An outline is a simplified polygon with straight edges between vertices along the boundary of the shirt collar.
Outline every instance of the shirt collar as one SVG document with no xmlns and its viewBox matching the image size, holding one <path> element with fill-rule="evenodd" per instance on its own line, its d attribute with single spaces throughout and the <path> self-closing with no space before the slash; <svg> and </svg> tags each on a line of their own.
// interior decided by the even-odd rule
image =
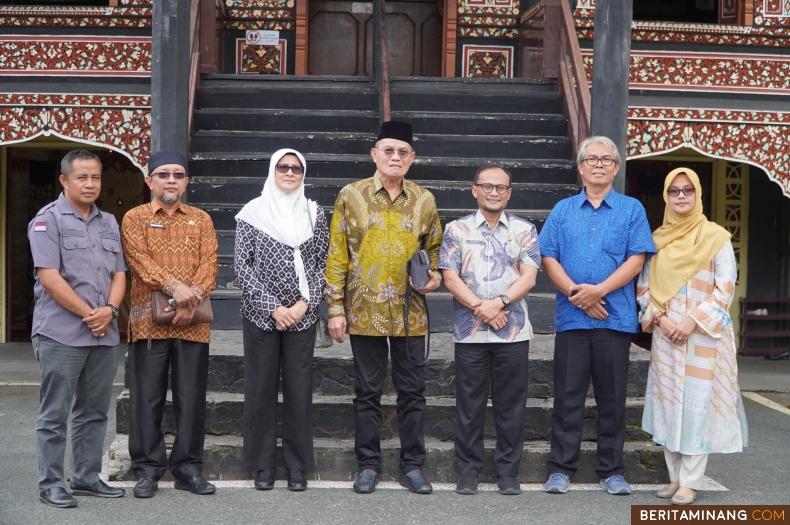
<svg viewBox="0 0 790 525">
<path fill-rule="evenodd" d="M 152 209 L 152 214 L 156 214 L 159 210 L 163 210 L 163 209 L 159 202 L 155 199 L 151 201 Z M 183 204 L 183 202 L 179 200 L 178 205 L 177 203 L 176 211 L 180 211 L 182 213 L 187 214 L 187 211 Z"/>
<path fill-rule="evenodd" d="M 376 171 L 373 178 L 374 182 L 374 187 L 376 192 L 380 191 L 384 188 L 383 184 L 380 179 L 380 175 L 378 171 Z M 405 192 L 406 183 L 405 179 L 401 179 L 401 194 Z"/>
<path fill-rule="evenodd" d="M 487 221 L 479 209 L 478 210 L 475 215 L 475 225 L 478 230 L 483 224 L 487 224 Z M 507 220 L 505 212 L 503 211 L 500 216 L 498 220 L 498 224 L 502 224 L 505 228 L 505 229 L 509 229 L 509 221 Z"/>
<path fill-rule="evenodd" d="M 63 191 L 58 198 L 58 207 L 61 214 L 72 214 L 79 217 L 84 218 L 81 213 L 65 195 Z M 87 221 L 88 222 L 95 216 L 102 217 L 102 215 L 95 203 L 92 203 Z"/>
<path fill-rule="evenodd" d="M 619 194 L 612 187 L 600 203 L 605 204 L 610 208 L 614 208 L 619 198 Z M 578 207 L 582 207 L 586 203 L 588 202 L 586 191 L 586 188 L 582 188 L 582 191 L 575 197 Z"/>
</svg>

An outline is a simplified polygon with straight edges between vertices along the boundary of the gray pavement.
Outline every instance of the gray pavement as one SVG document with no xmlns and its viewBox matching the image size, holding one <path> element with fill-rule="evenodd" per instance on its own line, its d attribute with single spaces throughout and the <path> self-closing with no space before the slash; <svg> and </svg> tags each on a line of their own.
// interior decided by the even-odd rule
<svg viewBox="0 0 790 525">
<path fill-rule="evenodd" d="M 369 496 L 356 495 L 348 488 L 311 488 L 303 493 L 292 493 L 279 488 L 269 492 L 258 492 L 250 488 L 221 488 L 215 496 L 201 497 L 163 487 L 152 500 L 138 500 L 129 495 L 119 500 L 81 498 L 77 509 L 55 509 L 39 503 L 37 494 L 34 422 L 38 405 L 37 364 L 29 345 L 0 345 L 0 432 L 0 525 L 56 524 L 103 525 L 139 523 L 294 524 L 446 524 L 461 525 L 486 523 L 509 524 L 628 524 L 631 504 L 666 504 L 651 491 L 638 490 L 630 497 L 613 497 L 601 491 L 573 490 L 565 495 L 549 495 L 536 491 L 528 491 L 517 497 L 505 497 L 492 492 L 482 492 L 476 496 L 459 496 L 450 491 L 438 491 L 429 496 L 415 496 L 403 490 L 382 489 Z M 750 433 L 750 446 L 743 454 L 713 455 L 709 461 L 707 475 L 730 490 L 700 493 L 699 504 L 790 504 L 790 461 L 787 454 L 787 438 L 790 434 L 790 416 L 744 398 Z M 769 362 L 757 357 L 739 357 L 742 390 L 790 392 L 790 365 L 787 361 Z M 784 406 L 790 405 L 790 394 L 764 394 Z M 111 410 L 105 449 L 114 436 L 114 411 Z M 115 383 L 122 383 L 122 362 Z M 116 385 L 115 395 L 123 388 Z"/>
</svg>

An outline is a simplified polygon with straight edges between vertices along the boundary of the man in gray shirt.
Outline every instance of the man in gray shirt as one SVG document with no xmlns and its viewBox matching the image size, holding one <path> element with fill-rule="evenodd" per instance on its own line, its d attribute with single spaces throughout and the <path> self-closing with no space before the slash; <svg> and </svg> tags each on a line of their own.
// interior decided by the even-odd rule
<svg viewBox="0 0 790 525">
<path fill-rule="evenodd" d="M 117 369 L 116 347 L 119 343 L 117 306 L 124 298 L 127 268 L 121 249 L 119 226 L 112 214 L 98 209 L 94 203 L 100 194 L 102 169 L 99 157 L 85 150 L 70 151 L 62 160 L 60 180 L 64 190 L 56 201 L 44 207 L 29 224 L 28 232 L 34 264 L 35 298 L 32 333 L 33 348 L 41 367 L 40 407 L 36 422 L 36 439 L 39 468 L 38 481 L 41 501 L 55 507 L 76 507 L 77 501 L 65 488 L 63 468 L 68 417 L 72 411 L 72 454 L 70 483 L 72 494 L 80 496 L 122 497 L 125 490 L 106 485 L 99 477 L 113 379 Z"/>
</svg>

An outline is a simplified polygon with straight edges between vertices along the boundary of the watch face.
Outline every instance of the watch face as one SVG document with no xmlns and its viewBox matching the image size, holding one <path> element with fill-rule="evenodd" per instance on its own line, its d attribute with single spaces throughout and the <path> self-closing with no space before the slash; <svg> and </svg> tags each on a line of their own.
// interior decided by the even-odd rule
<svg viewBox="0 0 790 525">
<path fill-rule="evenodd" d="M 510 303 L 510 299 L 506 295 L 502 295 L 500 296 L 502 300 L 505 305 L 509 305 Z"/>
</svg>

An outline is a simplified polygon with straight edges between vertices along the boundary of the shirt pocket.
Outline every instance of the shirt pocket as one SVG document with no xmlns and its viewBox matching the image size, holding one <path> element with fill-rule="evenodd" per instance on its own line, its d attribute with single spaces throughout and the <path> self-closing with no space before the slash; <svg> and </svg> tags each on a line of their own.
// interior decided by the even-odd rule
<svg viewBox="0 0 790 525">
<path fill-rule="evenodd" d="M 73 270 L 82 270 L 89 268 L 91 257 L 90 251 L 88 248 L 88 240 L 84 238 L 70 237 L 64 237 L 62 241 L 63 245 L 62 256 L 64 268 Z"/>
<path fill-rule="evenodd" d="M 120 242 L 115 240 L 103 238 L 101 242 L 104 250 L 104 262 L 105 270 L 111 273 L 115 271 L 117 264 L 118 257 L 121 251 Z"/>
<path fill-rule="evenodd" d="M 608 230 L 606 238 L 603 243 L 603 248 L 606 253 L 616 258 L 622 258 L 625 254 L 626 251 L 628 238 L 621 235 L 622 232 L 627 231 L 627 229 L 622 229 L 613 227 Z"/>
</svg>

